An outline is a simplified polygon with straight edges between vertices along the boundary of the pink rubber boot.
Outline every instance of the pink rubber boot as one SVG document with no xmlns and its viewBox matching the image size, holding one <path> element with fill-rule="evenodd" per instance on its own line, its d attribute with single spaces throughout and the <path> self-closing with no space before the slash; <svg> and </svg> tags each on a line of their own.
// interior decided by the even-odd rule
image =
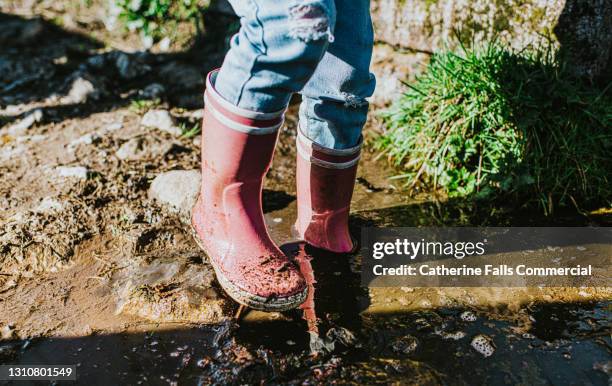
<svg viewBox="0 0 612 386">
<path fill-rule="evenodd" d="M 262 211 L 262 187 L 263 179 L 270 166 L 280 127 L 284 118 L 284 111 L 273 113 L 259 113 L 238 108 L 223 99 L 214 89 L 215 71 L 208 75 L 205 96 L 205 109 L 202 133 L 202 184 L 199 198 L 192 212 L 192 220 L 196 241 L 209 257 L 221 286 L 235 301 L 252 308 L 265 311 L 281 311 L 297 307 L 306 299 L 307 287 L 303 277 L 297 268 L 280 250 L 271 239 L 267 231 Z"/>
<path fill-rule="evenodd" d="M 298 129 L 297 144 L 297 198 L 298 214 L 295 226 L 295 231 L 300 238 L 315 247 L 338 253 L 345 253 L 354 252 L 355 246 L 348 231 L 348 222 L 350 207 L 356 176 L 357 166 L 360 156 L 361 143 L 351 149 L 337 150 L 321 147 L 310 140 Z"/>
</svg>

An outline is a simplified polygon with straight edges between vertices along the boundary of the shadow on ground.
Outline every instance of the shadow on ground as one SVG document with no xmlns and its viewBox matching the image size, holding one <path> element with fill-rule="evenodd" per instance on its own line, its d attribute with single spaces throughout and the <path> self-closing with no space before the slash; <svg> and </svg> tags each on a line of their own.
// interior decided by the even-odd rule
<svg viewBox="0 0 612 386">
<path fill-rule="evenodd" d="M 76 364 L 79 382 L 97 384 L 103 379 L 105 384 L 226 384 L 267 383 L 271 384 L 352 383 L 366 384 L 408 381 L 412 384 L 606 384 L 609 370 L 610 337 L 607 322 L 609 303 L 591 304 L 535 304 L 528 310 L 533 323 L 529 326 L 483 314 L 476 315 L 474 321 L 466 321 L 462 316 L 466 311 L 459 309 L 439 309 L 406 314 L 357 317 L 352 323 L 354 334 L 339 336 L 335 331 L 335 347 L 330 352 L 314 357 L 309 354 L 309 343 L 302 326 L 294 321 L 278 321 L 259 324 L 201 326 L 169 328 L 152 332 L 139 331 L 83 337 L 3 342 L 0 346 L 0 364 Z M 469 342 L 480 336 L 484 337 L 478 352 Z M 342 294 L 324 294 L 342 301 Z"/>
<path fill-rule="evenodd" d="M 204 88 L 203 75 L 220 65 L 226 49 L 225 36 L 235 18 L 224 13 L 208 11 L 203 14 L 208 30 L 196 38 L 191 46 L 182 52 L 165 53 L 135 52 L 130 53 L 105 48 L 105 43 L 79 33 L 66 30 L 51 22 L 40 17 L 31 19 L 0 13 L 0 108 L 18 106 L 0 115 L 0 124 L 6 124 L 26 116 L 36 109 L 43 109 L 43 122 L 59 122 L 66 119 L 79 117 L 83 118 L 97 112 L 110 111 L 129 105 L 134 101 L 155 100 L 173 107 L 194 109 L 203 107 L 202 93 Z M 163 92 L 146 90 L 151 84 L 162 84 Z M 83 79 L 88 83 L 84 85 L 75 81 Z"/>
</svg>

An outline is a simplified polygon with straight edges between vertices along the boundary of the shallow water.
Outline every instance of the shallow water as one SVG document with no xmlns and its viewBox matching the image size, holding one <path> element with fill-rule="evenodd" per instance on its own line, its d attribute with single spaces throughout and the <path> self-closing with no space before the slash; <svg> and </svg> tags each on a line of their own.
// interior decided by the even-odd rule
<svg viewBox="0 0 612 386">
<path fill-rule="evenodd" d="M 309 257 L 302 266 L 311 271 L 316 279 L 313 301 L 306 304 L 306 314 L 299 310 L 264 317 L 248 314 L 239 323 L 230 322 L 216 326 L 160 325 L 144 324 L 119 333 L 73 338 L 60 338 L 2 343 L 0 362 L 20 364 L 52 363 L 76 364 L 79 381 L 98 383 L 103 379 L 105 384 L 210 384 L 277 383 L 310 384 L 326 382 L 366 384 L 396 382 L 408 384 L 608 384 L 612 342 L 610 338 L 610 302 L 530 304 L 515 312 L 471 310 L 463 308 L 445 308 L 389 313 L 367 312 L 371 305 L 367 290 L 359 286 L 359 274 L 353 272 L 350 261 L 344 257 L 317 251 L 301 244 L 285 245 L 286 252 Z M 487 357 L 473 347 L 471 342 L 480 335 L 492 353 Z"/>
</svg>

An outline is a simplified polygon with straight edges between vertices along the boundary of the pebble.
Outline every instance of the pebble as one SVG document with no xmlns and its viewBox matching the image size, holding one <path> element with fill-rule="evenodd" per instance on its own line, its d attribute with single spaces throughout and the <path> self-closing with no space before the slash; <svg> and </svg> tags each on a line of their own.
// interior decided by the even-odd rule
<svg viewBox="0 0 612 386">
<path fill-rule="evenodd" d="M 77 146 L 82 145 L 89 145 L 93 143 L 95 141 L 99 139 L 99 136 L 95 133 L 90 133 L 82 136 L 70 142 L 68 146 L 69 149 L 74 150 Z"/>
<path fill-rule="evenodd" d="M 171 85 L 172 89 L 180 90 L 195 89 L 199 89 L 204 86 L 204 78 L 198 67 L 193 66 L 177 62 L 170 62 L 159 69 L 159 76 L 167 85 Z"/>
<path fill-rule="evenodd" d="M 407 335 L 400 337 L 396 338 L 391 344 L 391 348 L 393 352 L 400 354 L 409 354 L 413 352 L 417 349 L 419 343 L 417 338 L 411 335 Z"/>
<path fill-rule="evenodd" d="M 6 129 L 5 134 L 15 137 L 21 136 L 25 134 L 27 130 L 37 122 L 41 122 L 43 115 L 42 109 L 36 109 L 31 113 L 27 115 L 27 116 L 17 123 L 10 126 Z"/>
<path fill-rule="evenodd" d="M 453 333 L 442 332 L 438 334 L 444 339 L 449 340 L 458 340 L 463 339 L 466 335 L 466 333 L 462 331 L 457 331 Z"/>
<path fill-rule="evenodd" d="M 123 123 L 121 122 L 114 122 L 116 123 L 112 123 L 105 127 L 103 130 L 104 133 L 107 133 L 119 130 L 123 128 Z"/>
<path fill-rule="evenodd" d="M 99 92 L 91 81 L 83 77 L 79 76 L 73 80 L 68 93 L 65 97 L 61 98 L 61 104 L 79 104 L 84 103 L 91 99 L 95 100 L 100 96 Z"/>
<path fill-rule="evenodd" d="M 141 151 L 141 141 L 137 138 L 133 138 L 123 143 L 119 148 L 116 153 L 117 158 L 124 160 L 134 160 L 140 158 Z"/>
<path fill-rule="evenodd" d="M 177 170 L 159 174 L 152 182 L 149 191 L 149 198 L 156 200 L 163 205 L 174 211 L 184 214 L 189 214 L 197 198 L 200 188 L 201 176 L 199 171 L 195 170 Z"/>
<path fill-rule="evenodd" d="M 112 53 L 115 59 L 115 65 L 120 76 L 125 79 L 132 79 L 143 75 L 147 73 L 151 70 L 151 67 L 144 63 L 133 55 L 129 55 L 125 53 L 117 51 Z"/>
<path fill-rule="evenodd" d="M 477 318 L 475 314 L 473 312 L 469 311 L 464 311 L 460 316 L 461 320 L 468 322 L 473 322 L 477 320 Z"/>
<path fill-rule="evenodd" d="M 86 167 L 80 166 L 72 166 L 74 167 L 66 166 L 61 166 L 56 168 L 57 173 L 61 177 L 83 179 L 81 180 L 87 179 L 89 171 Z"/>
<path fill-rule="evenodd" d="M 12 338 L 13 338 L 15 329 L 10 325 L 4 325 L 0 330 L 0 338 L 3 340 L 8 340 Z"/>
<path fill-rule="evenodd" d="M 471 342 L 471 345 L 474 349 L 485 357 L 490 357 L 495 351 L 495 347 L 493 342 L 491 338 L 483 334 L 481 334 L 474 337 Z"/>
<path fill-rule="evenodd" d="M 64 204 L 52 197 L 45 197 L 35 209 L 35 212 L 40 213 L 49 214 L 58 212 L 64 209 Z"/>
<path fill-rule="evenodd" d="M 170 113 L 166 110 L 149 110 L 142 118 L 141 125 L 147 127 L 151 128 L 155 128 L 161 131 L 166 132 L 175 136 L 179 136 L 182 135 L 182 130 L 176 126 L 173 118 Z"/>
<path fill-rule="evenodd" d="M 162 85 L 158 83 L 152 83 L 139 92 L 139 93 L 142 98 L 149 99 L 154 99 L 162 97 L 165 93 L 165 87 Z"/>
</svg>

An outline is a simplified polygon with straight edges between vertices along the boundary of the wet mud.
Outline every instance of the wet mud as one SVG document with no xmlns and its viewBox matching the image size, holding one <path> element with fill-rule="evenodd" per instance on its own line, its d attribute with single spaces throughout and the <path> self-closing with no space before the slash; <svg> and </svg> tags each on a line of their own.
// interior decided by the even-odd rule
<svg viewBox="0 0 612 386">
<path fill-rule="evenodd" d="M 243 384 L 247 383 L 294 384 L 338 383 L 343 384 L 395 383 L 404 384 L 610 384 L 610 288 L 363 288 L 360 284 L 361 255 L 343 256 L 314 249 L 291 238 L 291 225 L 295 218 L 295 144 L 297 104 L 291 106 L 264 189 L 264 211 L 271 235 L 298 264 L 309 281 L 310 295 L 302 308 L 284 313 L 245 312 L 236 320 L 236 305 L 220 291 L 206 257 L 192 240 L 183 201 L 164 202 L 153 181 L 168 172 L 187 171 L 181 180 L 189 192 L 191 171 L 199 168 L 199 136 L 190 130 L 201 119 L 202 74 L 218 65 L 222 56 L 217 43 L 174 53 L 133 53 L 131 40 L 96 29 L 97 40 L 85 35 L 88 30 L 78 23 L 72 28 L 61 28 L 43 19 L 31 19 L 0 12 L 0 36 L 20 36 L 0 48 L 0 74 L 11 74 L 0 81 L 0 364 L 75 363 L 80 382 L 115 384 Z M 609 209 L 590 213 L 560 212 L 545 218 L 528 208 L 481 206 L 475 203 L 447 200 L 434 194 L 409 196 L 392 177 L 396 172 L 367 148 L 363 154 L 352 207 L 351 230 L 356 237 L 364 226 L 480 225 L 484 226 L 611 225 Z M 146 112 L 154 108 L 168 112 L 170 121 L 153 127 L 141 124 Z M 367 129 L 374 132 L 378 126 L 374 113 Z M 31 45 L 33 34 L 41 44 Z"/>
</svg>

